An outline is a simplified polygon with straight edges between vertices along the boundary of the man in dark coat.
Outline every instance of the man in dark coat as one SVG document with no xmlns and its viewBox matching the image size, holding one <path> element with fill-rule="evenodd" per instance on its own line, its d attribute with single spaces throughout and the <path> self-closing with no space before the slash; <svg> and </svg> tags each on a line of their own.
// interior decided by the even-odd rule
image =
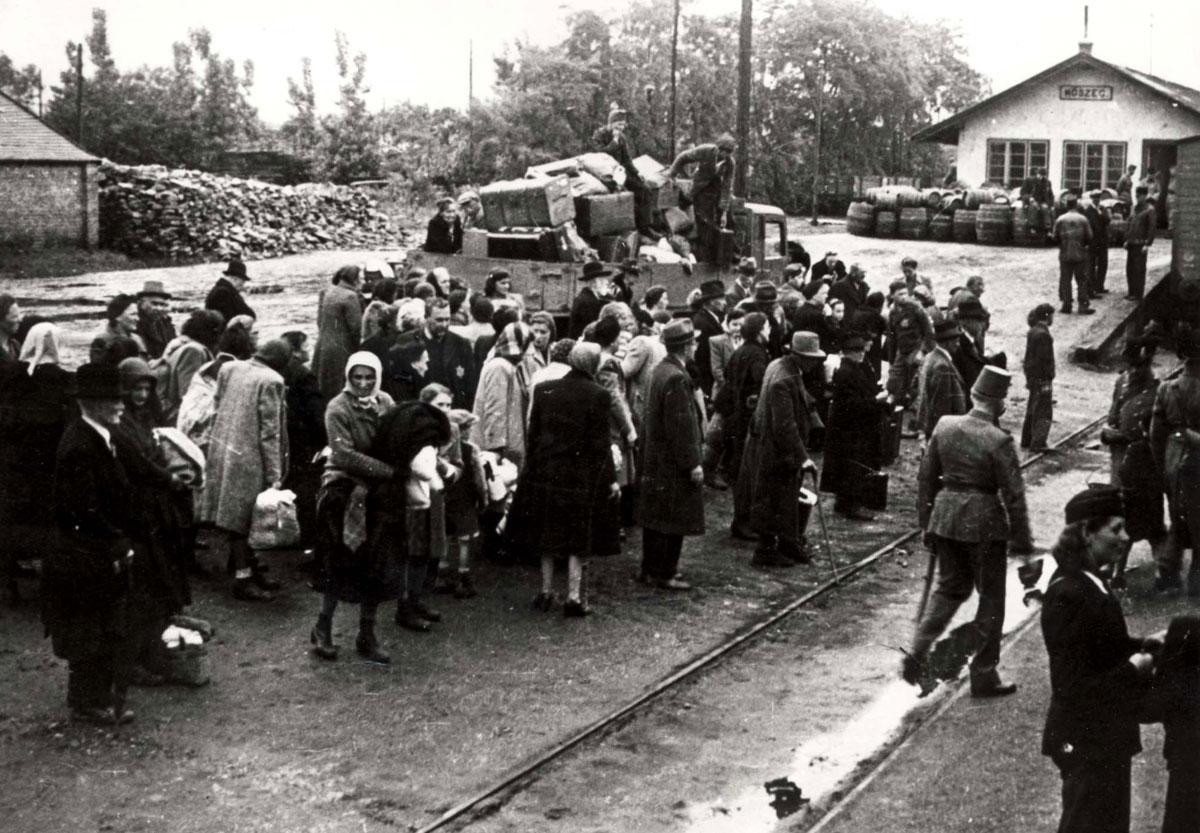
<svg viewBox="0 0 1200 833">
<path fill-rule="evenodd" d="M 1096 190 L 1089 193 L 1090 200 L 1084 212 L 1092 231 L 1092 237 L 1089 247 L 1089 260 L 1090 292 L 1093 297 L 1106 294 L 1105 282 L 1108 268 L 1108 232 L 1111 216 L 1110 210 L 1099 203 L 1104 192 Z"/>
<path fill-rule="evenodd" d="M 1053 206 L 1055 198 L 1052 186 L 1048 179 L 1046 169 L 1042 168 L 1032 173 L 1022 181 L 1020 189 L 1020 196 L 1027 206 L 1041 208 L 1048 208 Z M 1030 215 L 1033 219 L 1033 227 L 1039 239 L 1044 239 L 1047 230 L 1043 224 L 1044 216 L 1043 211 L 1035 211 Z"/>
<path fill-rule="evenodd" d="M 248 315 L 256 318 L 255 312 L 251 309 L 242 296 L 242 292 L 249 281 L 245 264 L 240 259 L 234 259 L 229 262 L 226 270 L 207 295 L 205 302 L 205 309 L 218 311 L 223 317 L 226 325 L 238 315 Z"/>
<path fill-rule="evenodd" d="M 1123 510 L 1119 491 L 1110 487 L 1088 488 L 1071 498 L 1065 508 L 1066 527 L 1054 552 L 1057 565 L 1042 603 L 1041 625 L 1050 665 L 1051 698 L 1042 737 L 1042 753 L 1052 759 L 1062 775 L 1062 813 L 1058 833 L 1127 833 L 1130 829 L 1131 758 L 1141 750 L 1138 712 L 1154 662 L 1149 651 L 1162 645 L 1158 638 L 1138 639 L 1129 636 L 1119 601 L 1109 590 L 1100 570 L 1118 563 L 1130 542 L 1123 529 Z"/>
<path fill-rule="evenodd" d="M 1021 437 L 1021 446 L 1035 452 L 1045 452 L 1053 417 L 1053 383 L 1055 372 L 1054 340 L 1049 330 L 1053 323 L 1054 309 L 1052 305 L 1044 303 L 1035 307 L 1029 314 L 1027 320 L 1029 327 L 1023 364 L 1023 368 L 1029 393 Z"/>
<path fill-rule="evenodd" d="M 673 179 L 679 175 L 686 165 L 695 164 L 696 168 L 693 176 L 692 195 L 699 251 L 711 262 L 715 262 L 719 253 L 719 234 L 727 227 L 727 216 L 732 197 L 732 189 L 735 166 L 734 153 L 737 144 L 731 135 L 724 134 L 713 144 L 702 144 L 679 154 L 668 170 L 667 176 Z"/>
<path fill-rule="evenodd" d="M 829 289 L 828 301 L 842 300 L 845 310 L 845 321 L 850 322 L 859 308 L 865 306 L 870 292 L 870 288 L 865 281 L 865 271 L 857 264 L 852 264 L 845 278 L 837 278 Z"/>
<path fill-rule="evenodd" d="M 643 552 L 641 572 L 644 579 L 665 590 L 688 590 L 691 586 L 678 577 L 678 567 L 684 535 L 703 535 L 704 522 L 701 420 L 692 383 L 685 366 L 695 353 L 696 336 L 690 320 L 676 320 L 666 326 L 660 336 L 669 353 L 653 371 L 643 419 L 642 477 L 639 512 L 643 530 Z"/>
<path fill-rule="evenodd" d="M 1179 354 L 1185 360 L 1183 374 L 1160 383 L 1155 399 L 1150 430 L 1150 442 L 1154 458 L 1165 480 L 1169 511 L 1172 523 L 1170 541 L 1162 550 L 1154 588 L 1160 592 L 1171 592 L 1182 589 L 1182 571 L 1183 549 L 1191 547 L 1193 552 L 1187 584 L 1189 595 L 1200 598 L 1200 559 L 1194 554 L 1200 551 L 1200 340 L 1193 332 L 1180 337 Z"/>
<path fill-rule="evenodd" d="M 1139 186 L 1136 190 L 1138 201 L 1128 222 L 1126 232 L 1125 247 L 1127 252 L 1126 273 L 1128 291 L 1127 300 L 1141 300 L 1145 290 L 1146 270 L 1148 251 L 1154 241 L 1157 229 L 1156 201 L 1154 197 L 1147 195 L 1147 187 Z"/>
<path fill-rule="evenodd" d="M 413 342 L 419 342 L 425 345 L 429 356 L 428 368 L 425 374 L 426 383 L 436 382 L 450 389 L 453 395 L 454 408 L 472 409 L 473 405 L 478 373 L 471 343 L 463 337 L 449 331 L 450 319 L 449 303 L 446 299 L 435 298 L 428 302 L 428 313 L 425 324 L 422 328 L 404 333 L 397 338 L 395 345 L 389 353 L 389 359 L 404 345 Z"/>
<path fill-rule="evenodd" d="M 578 280 L 582 286 L 578 291 L 572 305 L 569 321 L 568 336 L 575 339 L 581 339 L 584 329 L 599 318 L 600 311 L 606 302 L 605 298 L 608 281 L 612 274 L 610 270 L 605 269 L 603 264 L 593 261 L 585 263 Z"/>
<path fill-rule="evenodd" d="M 57 656 L 69 661 L 68 700 L 73 719 L 96 723 L 125 723 L 133 719 L 133 713 L 123 707 L 132 659 L 132 641 L 127 629 L 125 602 L 129 589 L 139 517 L 132 500 L 132 486 L 117 454 L 114 435 L 124 408 L 117 368 L 85 364 L 76 374 L 76 394 L 82 415 L 66 427 L 57 452 L 53 501 L 59 543 L 44 565 L 43 588 L 43 617 Z"/>
<path fill-rule="evenodd" d="M 806 448 L 812 403 L 802 378 L 805 371 L 822 363 L 825 357 L 815 333 L 797 332 L 792 335 L 791 351 L 768 366 L 751 424 L 738 479 L 742 505 L 750 505 L 749 526 L 759 535 L 759 543 L 751 562 L 756 567 L 786 567 L 809 561 L 799 527 L 798 499 L 803 473 L 817 471 Z"/>
<path fill-rule="evenodd" d="M 301 547 L 310 548 L 314 546 L 317 525 L 316 500 L 325 460 L 313 460 L 326 445 L 325 415 L 326 401 L 321 392 L 316 376 L 308 365 L 307 335 L 299 331 L 288 331 L 281 336 L 292 347 L 292 357 L 283 373 L 286 389 L 286 414 L 289 445 L 289 466 L 283 487 L 297 493 L 296 503 L 301 535 Z"/>
<path fill-rule="evenodd" d="M 710 280 L 701 284 L 699 296 L 696 301 L 702 306 L 692 317 L 692 322 L 697 338 L 694 356 L 699 376 L 700 385 L 706 397 L 711 395 L 714 382 L 711 365 L 711 359 L 708 342 L 710 338 L 724 334 L 723 319 L 727 303 L 724 284 L 719 280 Z"/>
<path fill-rule="evenodd" d="M 754 257 L 742 257 L 739 262 L 737 267 L 734 281 L 726 295 L 727 304 L 732 307 L 749 298 L 753 297 L 758 269 L 757 262 Z"/>
<path fill-rule="evenodd" d="M 965 384 L 954 362 L 954 357 L 959 349 L 961 332 L 954 321 L 942 321 L 935 328 L 936 347 L 923 358 L 920 371 L 917 420 L 919 429 L 928 442 L 939 420 L 946 415 L 960 415 L 967 412 L 967 396 Z"/>
<path fill-rule="evenodd" d="M 827 251 L 822 260 L 818 261 L 811 269 L 810 282 L 824 281 L 831 284 L 848 276 L 847 269 L 843 261 L 839 259 L 836 251 Z"/>
<path fill-rule="evenodd" d="M 875 516 L 863 508 L 858 499 L 858 485 L 866 474 L 879 469 L 882 463 L 882 419 L 890 405 L 875 373 L 865 361 L 865 340 L 857 335 L 851 335 L 842 342 L 841 362 L 832 379 L 832 399 L 826 437 L 820 489 L 836 493 L 834 511 L 852 520 L 872 520 Z"/>
<path fill-rule="evenodd" d="M 162 281 L 149 280 L 145 282 L 142 290 L 137 294 L 138 302 L 138 324 L 135 332 L 141 336 L 146 347 L 149 358 L 154 359 L 162 357 L 166 347 L 177 335 L 169 313 L 168 303 L 173 296 L 165 290 Z"/>
<path fill-rule="evenodd" d="M 1032 554 L 1033 547 L 1022 478 L 1012 437 L 996 425 L 1005 409 L 1010 373 L 986 366 L 971 391 L 973 408 L 967 415 L 943 417 L 936 426 L 921 463 L 918 479 L 918 514 L 927 547 L 936 559 L 938 580 L 903 664 L 903 679 L 914 684 L 921 679 L 930 650 L 964 601 L 976 590 L 980 598 L 974 621 L 978 648 L 970 663 L 970 684 L 972 697 L 995 697 L 1014 693 L 1017 685 L 1002 681 L 997 669 L 1005 608 L 1007 550 L 1023 555 Z"/>
<path fill-rule="evenodd" d="M 437 201 L 438 213 L 431 218 L 427 226 L 427 234 L 423 247 L 424 251 L 432 253 L 453 254 L 462 251 L 463 239 L 462 221 L 456 209 L 454 200 L 448 197 L 443 197 Z"/>
</svg>

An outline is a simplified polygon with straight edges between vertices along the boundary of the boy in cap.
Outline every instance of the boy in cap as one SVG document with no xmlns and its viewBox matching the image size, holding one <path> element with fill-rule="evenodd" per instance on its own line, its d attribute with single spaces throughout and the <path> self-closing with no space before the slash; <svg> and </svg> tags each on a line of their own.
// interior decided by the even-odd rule
<svg viewBox="0 0 1200 833">
<path fill-rule="evenodd" d="M 466 190 L 458 197 L 457 202 L 461 218 L 462 229 L 485 229 L 484 212 L 480 196 L 474 190 Z"/>
<path fill-rule="evenodd" d="M 170 318 L 168 303 L 173 296 L 165 290 L 162 281 L 149 280 L 144 282 L 143 289 L 137 294 L 139 314 L 138 326 L 135 332 L 141 337 L 146 347 L 149 358 L 154 359 L 162 357 L 166 347 L 178 335 Z"/>
<path fill-rule="evenodd" d="M 985 365 L 971 392 L 973 409 L 965 415 L 944 417 L 937 423 L 921 463 L 918 479 L 918 511 L 925 543 L 937 565 L 937 584 L 917 627 L 910 652 L 904 658 L 902 677 L 913 685 L 923 677 L 930 649 L 974 589 L 980 596 L 975 621 L 978 648 L 970 662 L 970 684 L 972 697 L 995 697 L 1014 693 L 1017 685 L 1002 681 L 997 669 L 1005 606 L 1007 553 L 1032 555 L 1033 547 L 1022 477 L 1012 438 L 996 424 L 1004 412 L 1011 375 L 1006 371 Z"/>
<path fill-rule="evenodd" d="M 1021 446 L 1034 453 L 1048 452 L 1047 442 L 1053 416 L 1053 381 L 1055 373 L 1054 341 L 1049 329 L 1053 322 L 1054 310 L 1052 304 L 1042 303 L 1031 310 L 1027 317 L 1029 327 L 1023 364 L 1023 368 L 1029 393 L 1021 436 Z"/>
</svg>

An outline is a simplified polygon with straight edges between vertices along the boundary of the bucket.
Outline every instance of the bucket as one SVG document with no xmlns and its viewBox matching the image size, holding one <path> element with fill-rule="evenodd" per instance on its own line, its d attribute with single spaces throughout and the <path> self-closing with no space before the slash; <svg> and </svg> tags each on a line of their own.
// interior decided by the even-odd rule
<svg viewBox="0 0 1200 833">
<path fill-rule="evenodd" d="M 816 504 L 818 498 L 816 493 L 806 488 L 802 487 L 799 492 L 798 505 L 798 526 L 800 536 L 803 537 L 806 533 L 808 523 Z"/>
</svg>

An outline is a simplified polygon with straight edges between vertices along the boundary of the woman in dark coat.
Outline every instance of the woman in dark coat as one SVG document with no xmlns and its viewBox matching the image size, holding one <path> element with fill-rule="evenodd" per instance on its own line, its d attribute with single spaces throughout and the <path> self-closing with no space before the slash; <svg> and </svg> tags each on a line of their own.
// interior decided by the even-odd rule
<svg viewBox="0 0 1200 833">
<path fill-rule="evenodd" d="M 555 563 L 567 562 L 568 591 L 563 616 L 580 617 L 588 614 L 584 576 L 588 557 L 613 555 L 619 553 L 619 491 L 609 433 L 612 394 L 594 380 L 601 362 L 601 348 L 592 342 L 575 345 L 567 360 L 572 370 L 563 378 L 540 383 L 534 395 L 526 444 L 527 456 L 508 523 L 520 531 L 518 544 L 541 557 L 542 588 L 533 605 L 544 612 L 552 606 Z"/>
<path fill-rule="evenodd" d="M 128 475 L 140 527 L 146 534 L 146 548 L 132 565 L 129 610 L 133 684 L 161 685 L 167 672 L 161 637 L 171 615 L 177 614 L 191 601 L 186 571 L 189 560 L 185 551 L 192 519 L 192 499 L 186 478 L 168 469 L 166 459 L 154 436 L 154 428 L 162 426 L 161 410 L 155 391 L 155 375 L 145 360 L 136 357 L 123 360 L 119 366 L 125 406 L 115 437 L 117 452 Z"/>
<path fill-rule="evenodd" d="M 1117 411 L 1117 428 L 1124 447 L 1117 484 L 1121 490 L 1126 516 L 1126 530 L 1131 543 L 1143 540 L 1149 541 L 1158 562 L 1159 548 L 1166 543 L 1167 533 L 1163 519 L 1164 481 L 1151 449 L 1149 431 L 1155 400 L 1159 385 L 1149 364 L 1132 366 L 1123 376 L 1123 401 Z M 1117 587 L 1124 586 L 1124 570 L 1128 555 L 1127 551 L 1125 556 L 1116 566 L 1112 580 Z"/>
<path fill-rule="evenodd" d="M 424 251 L 432 253 L 451 254 L 461 251 L 463 243 L 463 234 L 462 225 L 453 200 L 447 197 L 437 200 L 438 213 L 429 222 L 427 228 L 427 236 L 423 247 Z"/>
<path fill-rule="evenodd" d="M 871 520 L 874 516 L 862 508 L 857 498 L 857 486 L 863 476 L 882 467 L 881 427 L 886 397 L 871 366 L 865 363 L 865 340 L 854 334 L 844 339 L 841 363 L 832 379 L 832 399 L 827 430 L 820 490 L 836 493 L 834 511 L 853 520 Z"/>
<path fill-rule="evenodd" d="M 288 331 L 281 336 L 292 347 L 292 357 L 283 373 L 286 389 L 286 416 L 289 447 L 289 468 L 283 487 L 297 493 L 296 503 L 301 536 L 300 545 L 307 549 L 315 546 L 317 525 L 316 508 L 319 485 L 325 462 L 317 457 L 327 443 L 324 420 L 326 405 L 316 377 L 308 365 L 307 336 L 300 331 Z"/>
<path fill-rule="evenodd" d="M 327 461 L 317 504 L 317 569 L 313 585 L 322 595 L 322 607 L 310 639 L 315 654 L 323 659 L 335 660 L 339 652 L 332 639 L 332 618 L 340 601 L 360 604 L 360 619 L 356 650 L 366 661 L 381 665 L 390 663 L 390 657 L 380 649 L 374 628 L 378 603 L 399 595 L 399 559 L 378 551 L 377 558 L 364 557 L 371 530 L 366 510 L 367 493 L 374 485 L 394 478 L 395 468 L 371 454 L 383 416 L 395 405 L 390 396 L 379 389 L 382 371 L 378 358 L 371 352 L 362 351 L 351 354 L 345 366 L 345 389 L 330 401 L 325 413 L 325 426 L 331 453 Z"/>
<path fill-rule="evenodd" d="M 418 399 L 420 392 L 425 385 L 429 362 L 429 353 L 424 341 L 413 340 L 394 345 L 388 350 L 383 389 L 397 402 L 414 401 Z"/>
<path fill-rule="evenodd" d="M 766 316 L 758 311 L 744 316 L 742 320 L 742 343 L 733 353 L 726 368 L 726 382 L 719 392 L 715 406 L 724 416 L 727 426 L 727 445 L 730 449 L 729 471 L 736 475 L 740 470 L 741 458 L 754 407 L 761 389 L 763 376 L 770 361 L 764 330 L 767 322 Z M 751 533 L 736 528 L 732 531 L 735 537 L 746 537 Z"/>
<path fill-rule="evenodd" d="M 1150 652 L 1156 641 L 1130 638 L 1118 598 L 1109 592 L 1101 572 L 1118 561 L 1128 546 L 1119 491 L 1110 487 L 1087 488 L 1066 503 L 1066 525 L 1052 551 L 1057 567 L 1047 588 L 1041 614 L 1041 624 L 1050 664 L 1051 699 L 1043 732 L 1042 753 L 1052 759 L 1062 776 L 1062 813 L 1058 833 L 1116 833 L 1130 830 L 1131 758 L 1142 750 L 1137 719 L 1153 663 Z"/>
</svg>

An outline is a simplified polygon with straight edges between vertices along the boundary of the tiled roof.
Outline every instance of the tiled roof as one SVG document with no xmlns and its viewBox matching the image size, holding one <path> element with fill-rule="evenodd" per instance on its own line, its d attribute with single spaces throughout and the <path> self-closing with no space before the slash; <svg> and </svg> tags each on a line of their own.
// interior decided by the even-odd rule
<svg viewBox="0 0 1200 833">
<path fill-rule="evenodd" d="M 0 92 L 0 162 L 12 161 L 31 162 L 63 162 L 67 163 L 98 162 L 97 158 L 87 153 L 46 125 L 12 98 Z"/>
<path fill-rule="evenodd" d="M 1124 67 L 1120 70 L 1142 84 L 1200 114 L 1200 91 L 1183 85 L 1174 83 L 1128 67 Z"/>
</svg>

